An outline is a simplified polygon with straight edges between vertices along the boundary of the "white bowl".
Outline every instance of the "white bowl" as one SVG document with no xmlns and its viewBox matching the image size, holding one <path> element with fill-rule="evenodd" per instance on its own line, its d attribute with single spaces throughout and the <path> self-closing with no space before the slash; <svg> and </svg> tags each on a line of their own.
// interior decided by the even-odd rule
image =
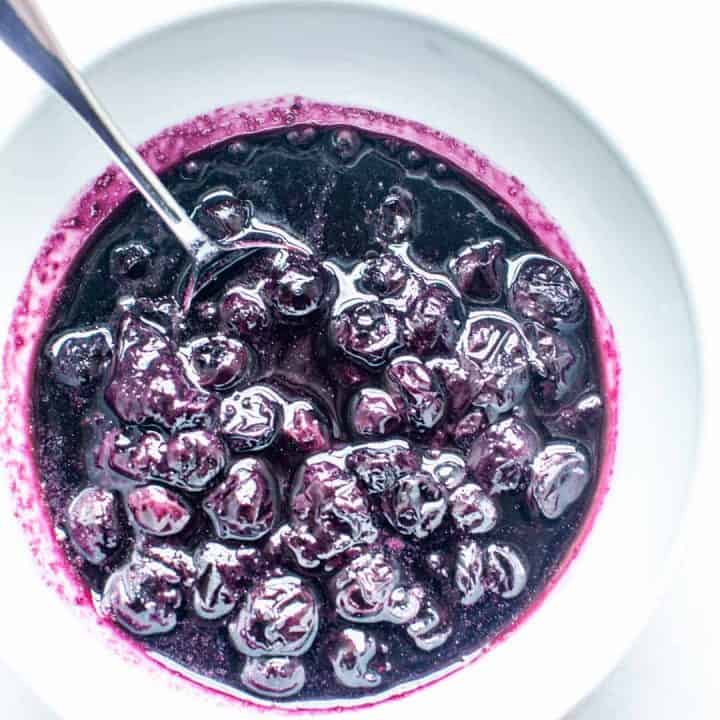
<svg viewBox="0 0 720 720">
<path fill-rule="evenodd" d="M 668 236 L 652 205 L 615 150 L 571 104 L 528 71 L 472 38 L 427 22 L 370 8 L 299 3 L 237 8 L 168 27 L 120 48 L 89 70 L 91 80 L 133 138 L 139 140 L 172 123 L 221 104 L 296 91 L 337 102 L 377 108 L 422 121 L 468 143 L 522 179 L 562 227 L 584 264 L 614 326 L 623 364 L 620 429 L 613 484 L 581 553 L 538 611 L 504 642 L 466 669 L 400 701 L 359 711 L 375 718 L 416 713 L 421 717 L 476 703 L 485 717 L 554 719 L 568 710 L 612 668 L 648 617 L 667 574 L 669 558 L 687 500 L 693 470 L 699 411 L 699 375 L 692 317 Z M 5 580 L 0 599 L 0 653 L 60 715 L 77 720 L 126 717 L 229 718 L 250 709 L 200 691 L 162 671 L 148 673 L 145 664 L 128 662 L 126 650 L 108 651 L 106 634 L 43 583 L 24 536 L 11 518 L 14 502 L 4 493 L 0 497 L 0 534 Z M 0 268 L 0 305 L 4 327 L 35 252 L 69 198 L 105 164 L 102 153 L 54 98 L 35 110 L 0 152 L 0 197 L 10 200 L 0 216 L 0 234 L 9 239 Z"/>
</svg>

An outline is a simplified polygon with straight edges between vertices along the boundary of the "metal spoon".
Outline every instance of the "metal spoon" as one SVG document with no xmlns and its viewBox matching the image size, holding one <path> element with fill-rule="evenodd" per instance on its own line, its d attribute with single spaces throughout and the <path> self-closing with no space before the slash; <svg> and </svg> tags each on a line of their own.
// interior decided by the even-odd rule
<svg viewBox="0 0 720 720">
<path fill-rule="evenodd" d="M 182 284 L 181 299 L 186 310 L 193 296 L 217 275 L 220 268 L 225 269 L 252 251 L 263 248 L 275 248 L 295 251 L 307 255 L 313 254 L 308 247 L 279 227 L 261 222 L 250 213 L 245 228 L 233 237 L 217 242 L 208 237 L 191 219 L 136 150 L 130 144 L 105 111 L 81 75 L 68 59 L 36 4 L 33 0 L 0 0 L 0 38 L 68 103 L 88 125 L 109 151 L 139 191 L 161 218 L 192 259 L 190 271 Z"/>
</svg>

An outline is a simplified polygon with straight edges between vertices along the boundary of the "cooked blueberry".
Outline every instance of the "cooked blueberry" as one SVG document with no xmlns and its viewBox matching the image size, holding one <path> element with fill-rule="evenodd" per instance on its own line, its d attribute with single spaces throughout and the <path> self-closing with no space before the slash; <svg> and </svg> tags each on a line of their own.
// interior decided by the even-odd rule
<svg viewBox="0 0 720 720">
<path fill-rule="evenodd" d="M 533 394 L 540 407 L 553 409 L 579 389 L 584 378 L 585 368 L 585 353 L 581 343 L 576 339 L 553 332 L 536 323 L 526 323 L 525 334 L 531 343 L 536 356 L 533 383 Z"/>
<path fill-rule="evenodd" d="M 164 479 L 167 473 L 166 462 L 167 443 L 163 435 L 154 431 L 150 431 L 131 437 L 115 428 L 106 432 L 96 451 L 96 461 L 99 468 L 107 467 L 116 472 L 133 480 L 141 482 L 156 479 Z"/>
<path fill-rule="evenodd" d="M 505 280 L 505 244 L 500 238 L 487 239 L 464 248 L 450 263 L 450 270 L 459 288 L 470 300 L 485 303 L 495 303 L 501 298 Z"/>
<path fill-rule="evenodd" d="M 42 319 L 50 330 L 35 361 L 33 396 L 27 404 L 36 457 L 51 526 L 102 617 L 135 637 L 139 647 L 234 695 L 245 693 L 268 707 L 302 710 L 375 701 L 451 669 L 506 632 L 551 585 L 586 524 L 613 419 L 604 415 L 612 396 L 613 342 L 599 306 L 585 295 L 572 269 L 545 255 L 539 239 L 555 229 L 533 205 L 516 211 L 473 178 L 498 179 L 487 161 L 440 132 L 378 112 L 276 97 L 264 104 L 207 114 L 169 135 L 151 152 L 171 158 L 190 136 L 212 140 L 201 155 L 179 159 L 164 175 L 169 188 L 219 249 L 238 242 L 245 248 L 192 298 L 182 293 L 187 260 L 151 207 L 139 200 L 116 206 L 124 191 L 112 169 L 95 183 L 108 197 L 81 200 L 82 217 L 63 221 L 63 234 L 82 231 L 85 214 L 112 213 L 87 242 L 56 302 L 46 307 L 30 291 L 19 314 L 11 360 L 36 358 L 35 336 L 27 322 Z M 35 266 L 33 290 L 61 271 L 60 232 Z M 516 196 L 523 186 L 511 177 L 505 191 Z M 246 132 L 248 140 L 221 135 Z M 385 137 L 396 126 L 402 137 Z"/>
<path fill-rule="evenodd" d="M 289 131 L 286 135 L 286 140 L 290 145 L 304 148 L 309 146 L 314 142 L 317 137 L 318 131 L 313 127 L 306 127 L 302 128 L 295 128 Z"/>
<path fill-rule="evenodd" d="M 473 313 L 469 318 L 460 343 L 461 350 L 476 364 L 479 372 L 479 390 L 473 401 L 475 405 L 485 408 L 488 412 L 496 415 L 508 411 L 523 399 L 530 382 L 529 360 L 526 343 L 519 328 L 509 316 L 499 312 L 489 311 L 480 313 Z"/>
<path fill-rule="evenodd" d="M 389 435 L 398 432 L 402 426 L 403 420 L 400 408 L 393 397 L 385 391 L 374 388 L 363 388 L 354 396 L 349 406 L 349 420 L 351 428 L 356 435 L 369 437 Z"/>
<path fill-rule="evenodd" d="M 193 557 L 181 547 L 176 545 L 163 544 L 157 537 L 148 534 L 136 537 L 135 544 L 136 555 L 150 561 L 157 562 L 176 573 L 180 584 L 184 588 L 192 588 L 196 579 L 196 570 Z"/>
<path fill-rule="evenodd" d="M 485 559 L 485 564 L 483 572 L 484 583 L 487 590 L 505 599 L 511 599 L 517 597 L 526 587 L 528 576 L 528 571 L 526 561 L 514 547 L 506 544 L 492 543 L 486 547 L 484 555 Z"/>
<path fill-rule="evenodd" d="M 455 417 L 462 416 L 469 408 L 482 387 L 480 373 L 476 364 L 462 355 L 452 357 L 436 357 L 427 361 L 426 366 L 435 373 L 444 389 L 448 402 L 448 409 L 450 414 Z"/>
<path fill-rule="evenodd" d="M 283 437 L 289 448 L 294 451 L 308 454 L 327 450 L 330 445 L 330 432 L 327 420 L 324 418 L 312 402 L 300 400 L 289 404 L 285 407 L 282 431 Z"/>
<path fill-rule="evenodd" d="M 406 189 L 396 186 L 391 188 L 389 193 L 384 199 L 377 212 L 376 232 L 379 239 L 388 242 L 400 242 L 410 232 L 415 212 L 415 200 L 412 194 Z"/>
<path fill-rule="evenodd" d="M 425 453 L 422 462 L 422 469 L 427 471 L 450 492 L 454 490 L 465 482 L 467 478 L 467 468 L 466 463 L 462 456 L 452 452 L 447 452 L 436 450 L 430 450 Z"/>
<path fill-rule="evenodd" d="M 224 469 L 226 461 L 225 448 L 217 436 L 206 430 L 182 431 L 171 437 L 167 444 L 166 463 L 168 480 L 182 489 L 190 491 L 202 491 Z"/>
<path fill-rule="evenodd" d="M 226 152 L 230 159 L 237 161 L 244 159 L 250 151 L 250 146 L 245 140 L 235 140 L 227 145 Z"/>
<path fill-rule="evenodd" d="M 426 431 L 435 427 L 443 417 L 446 405 L 445 396 L 437 380 L 428 369 L 418 358 L 411 356 L 405 356 L 394 359 L 385 370 L 385 383 L 389 391 L 397 400 L 397 405 L 404 409 L 404 413 L 409 423 L 419 431 Z"/>
<path fill-rule="evenodd" d="M 243 381 L 248 375 L 252 361 L 251 352 L 245 342 L 222 335 L 214 335 L 196 338 L 183 347 L 181 351 L 188 363 L 188 373 L 191 379 L 204 389 L 211 390 L 225 390 Z"/>
<path fill-rule="evenodd" d="M 540 442 L 537 432 L 528 424 L 519 419 L 512 417 L 489 426 L 478 438 L 472 446 L 468 459 L 468 467 L 479 484 L 490 494 L 517 490 L 526 482 L 531 464 L 539 448 Z"/>
<path fill-rule="evenodd" d="M 318 310 L 325 296 L 325 280 L 322 268 L 307 261 L 300 261 L 286 253 L 280 253 L 281 260 L 273 264 L 273 277 L 265 284 L 264 292 L 270 305 L 280 319 L 291 321 L 302 320 Z"/>
<path fill-rule="evenodd" d="M 423 593 L 416 588 L 406 588 L 402 586 L 400 572 L 396 565 L 380 552 L 367 552 L 355 558 L 332 579 L 329 590 L 337 611 L 342 618 L 357 623 L 370 623 L 386 621 L 397 624 L 404 624 L 414 619 L 419 611 Z"/>
<path fill-rule="evenodd" d="M 404 336 L 407 347 L 420 356 L 425 356 L 431 353 L 438 353 L 452 352 L 463 324 L 463 312 L 460 302 L 446 287 L 439 285 L 432 285 L 425 288 L 412 304 L 405 318 Z"/>
<path fill-rule="evenodd" d="M 246 202 L 238 199 L 230 191 L 219 190 L 207 194 L 193 212 L 192 218 L 210 237 L 216 240 L 223 240 L 239 233 L 247 227 L 252 213 L 252 207 Z"/>
<path fill-rule="evenodd" d="M 93 328 L 84 330 L 68 331 L 55 338 L 50 344 L 47 353 L 49 357 L 53 375 L 60 383 L 73 387 L 87 386 L 100 378 L 108 367 L 112 357 L 113 341 L 110 332 L 105 328 Z"/>
<path fill-rule="evenodd" d="M 176 534 L 182 531 L 188 523 L 191 517 L 191 513 L 186 503 L 179 498 L 176 494 L 163 487 L 155 485 L 149 485 L 133 489 L 127 496 L 127 503 L 131 519 L 141 530 L 157 536 L 167 536 Z"/>
<path fill-rule="evenodd" d="M 422 605 L 416 617 L 407 626 L 407 632 L 418 648 L 426 652 L 432 652 L 445 643 L 452 633 L 452 626 L 448 617 L 448 611 L 437 602 L 429 597 L 425 597 Z"/>
<path fill-rule="evenodd" d="M 385 364 L 391 356 L 399 350 L 402 345 L 397 317 L 393 311 L 380 303 L 371 301 L 357 303 L 342 311 L 331 320 L 329 330 L 331 341 L 348 357 L 370 368 L 376 368 Z"/>
<path fill-rule="evenodd" d="M 304 654 L 311 646 L 318 630 L 319 614 L 316 596 L 307 582 L 294 575 L 282 575 L 257 581 L 248 592 L 240 609 L 229 625 L 230 638 L 238 651 L 251 657 L 280 655 L 297 656 Z"/>
<path fill-rule="evenodd" d="M 554 414 L 546 416 L 543 420 L 544 424 L 552 433 L 562 436 L 568 436 L 583 439 L 588 439 L 597 432 L 602 423 L 604 406 L 602 398 L 597 393 L 591 392 L 581 396 L 573 403 L 562 408 Z"/>
<path fill-rule="evenodd" d="M 276 482 L 269 469 L 263 461 L 255 458 L 243 458 L 231 466 L 225 480 L 204 499 L 203 507 L 208 514 L 219 537 L 240 540 L 256 540 L 271 531 L 276 512 L 277 492 Z"/>
<path fill-rule="evenodd" d="M 361 265 L 360 286 L 363 291 L 377 295 L 382 298 L 397 295 L 403 290 L 408 280 L 409 270 L 400 258 L 392 254 L 383 254 L 369 259 Z"/>
<path fill-rule="evenodd" d="M 128 314 L 121 324 L 118 353 L 114 366 L 114 373 L 105 393 L 107 401 L 121 419 L 130 423 L 156 422 L 169 429 L 207 424 L 216 402 L 212 396 L 191 386 L 185 378 L 181 361 L 174 353 L 169 340 L 153 326 Z"/>
<path fill-rule="evenodd" d="M 300 469 L 294 485 L 291 500 L 291 526 L 286 542 L 300 566 L 307 568 L 317 567 L 322 561 L 332 558 L 357 545 L 372 542 L 378 536 L 366 494 L 356 480 L 345 471 L 342 466 L 320 455 L 307 461 Z"/>
<path fill-rule="evenodd" d="M 249 547 L 232 548 L 216 542 L 208 542 L 199 548 L 195 554 L 194 561 L 197 577 L 193 590 L 193 605 L 196 613 L 205 619 L 217 619 L 230 613 L 236 606 L 244 590 L 260 566 L 260 556 L 257 549 Z"/>
<path fill-rule="evenodd" d="M 110 256 L 110 272 L 118 281 L 129 280 L 141 280 L 150 272 L 153 252 L 146 244 L 136 241 L 131 241 L 114 247 Z"/>
<path fill-rule="evenodd" d="M 441 524 L 448 506 L 447 491 L 431 474 L 421 471 L 400 477 L 396 484 L 383 494 L 383 509 L 388 520 L 397 531 L 405 535 L 411 535 L 419 539 L 425 538 Z"/>
<path fill-rule="evenodd" d="M 256 291 L 237 284 L 226 291 L 220 303 L 219 313 L 222 320 L 228 328 L 238 335 L 249 340 L 257 340 L 260 334 L 268 327 L 270 322 L 268 310 L 260 295 Z"/>
<path fill-rule="evenodd" d="M 69 505 L 67 513 L 67 530 L 73 545 L 86 561 L 96 565 L 104 563 L 121 542 L 116 498 L 113 493 L 107 490 L 90 487 L 80 492 Z"/>
<path fill-rule="evenodd" d="M 485 560 L 483 551 L 480 545 L 473 539 L 462 543 L 458 546 L 454 578 L 455 586 L 460 593 L 462 605 L 469 606 L 473 605 L 481 600 L 485 594 L 484 569 Z"/>
<path fill-rule="evenodd" d="M 250 690 L 258 694 L 272 698 L 284 698 L 298 693 L 304 687 L 306 676 L 304 665 L 300 659 L 295 657 L 247 657 L 240 678 L 243 685 Z"/>
<path fill-rule="evenodd" d="M 469 483 L 457 488 L 450 496 L 450 512 L 455 525 L 461 530 L 473 534 L 479 534 L 488 532 L 496 526 L 499 518 L 499 510 L 493 499 L 484 492 L 480 486 L 473 483 Z"/>
<path fill-rule="evenodd" d="M 516 264 L 509 279 L 509 302 L 513 311 L 524 318 L 536 321 L 550 328 L 565 328 L 574 327 L 583 320 L 585 312 L 585 304 L 582 292 L 568 270 L 556 260 L 537 255 L 527 255 L 515 261 Z"/>
<path fill-rule="evenodd" d="M 547 444 L 535 457 L 531 466 L 529 491 L 531 500 L 546 518 L 555 519 L 561 516 L 582 494 L 590 479 L 589 461 L 584 451 L 572 444 L 560 442 Z"/>
<path fill-rule="evenodd" d="M 177 622 L 176 612 L 182 603 L 181 578 L 176 571 L 157 561 L 135 555 L 127 564 L 122 566 L 107 579 L 99 606 L 101 613 L 135 635 L 149 635 L 172 632 Z"/>
<path fill-rule="evenodd" d="M 449 561 L 447 553 L 441 550 L 437 550 L 428 553 L 425 557 L 425 565 L 428 571 L 435 577 L 443 581 L 450 579 L 450 570 Z"/>
<path fill-rule="evenodd" d="M 488 426 L 488 421 L 487 414 L 482 410 L 476 410 L 465 415 L 456 423 L 452 431 L 452 437 L 457 446 L 463 450 L 468 450 L 479 436 Z"/>
<path fill-rule="evenodd" d="M 375 669 L 375 661 L 378 650 L 377 642 L 373 636 L 364 630 L 353 628 L 346 628 L 333 635 L 328 645 L 328 658 L 333 669 L 336 681 L 346 687 L 354 688 L 358 687 L 365 688 L 375 687 L 382 682 L 381 672 Z"/>
<path fill-rule="evenodd" d="M 393 486 L 399 477 L 409 474 L 420 469 L 419 461 L 407 442 L 398 440 L 392 440 L 383 442 L 371 443 L 357 447 L 347 456 L 347 468 L 359 479 L 370 493 L 381 493 Z"/>
<path fill-rule="evenodd" d="M 222 401 L 220 408 L 220 429 L 233 451 L 237 452 L 258 451 L 264 449 L 275 440 L 283 420 L 282 400 L 271 390 L 262 386 L 255 386 L 241 391 L 237 391 Z"/>
<path fill-rule="evenodd" d="M 344 161 L 349 161 L 356 157 L 362 145 L 362 141 L 359 135 L 355 130 L 348 128 L 341 128 L 334 132 L 331 139 L 332 146 L 339 157 Z"/>
</svg>

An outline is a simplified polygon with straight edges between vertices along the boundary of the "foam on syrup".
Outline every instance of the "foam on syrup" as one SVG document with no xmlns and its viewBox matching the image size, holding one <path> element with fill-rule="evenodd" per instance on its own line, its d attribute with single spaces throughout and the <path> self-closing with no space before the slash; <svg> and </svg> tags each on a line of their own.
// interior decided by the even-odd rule
<svg viewBox="0 0 720 720">
<path fill-rule="evenodd" d="M 235 137 L 296 126 L 347 126 L 402 140 L 434 153 L 497 195 L 535 234 L 543 249 L 569 267 L 590 302 L 606 403 L 604 450 L 594 502 L 574 543 L 561 566 L 529 609 L 499 638 L 476 654 L 481 656 L 520 625 L 538 607 L 579 552 L 593 524 L 610 484 L 617 434 L 620 365 L 612 329 L 586 273 L 560 229 L 529 194 L 518 179 L 503 172 L 470 147 L 420 123 L 376 111 L 333 105 L 293 96 L 221 108 L 161 132 L 142 146 L 140 151 L 157 173 L 168 169 L 190 155 Z M 103 223 L 135 190 L 117 168 L 110 167 L 83 191 L 57 223 L 34 262 L 16 306 L 4 353 L 0 403 L 0 443 L 14 500 L 15 512 L 45 581 L 74 606 L 86 621 L 98 626 L 105 641 L 126 658 L 149 669 L 160 670 L 160 662 L 96 615 L 88 592 L 75 575 L 57 541 L 42 498 L 30 425 L 33 376 L 37 352 L 52 305 L 75 261 Z M 386 695 L 352 704 L 360 708 L 425 687 L 468 663 L 447 667 L 410 687 L 393 687 Z M 189 679 L 184 670 L 175 685 L 187 691 L 202 686 L 206 691 L 230 698 L 227 688 L 213 686 L 204 678 Z M 233 701 L 259 706 L 267 705 L 262 700 L 233 697 Z M 281 709 L 293 710 L 292 702 Z M 167 666 L 161 675 L 168 677 Z"/>
</svg>

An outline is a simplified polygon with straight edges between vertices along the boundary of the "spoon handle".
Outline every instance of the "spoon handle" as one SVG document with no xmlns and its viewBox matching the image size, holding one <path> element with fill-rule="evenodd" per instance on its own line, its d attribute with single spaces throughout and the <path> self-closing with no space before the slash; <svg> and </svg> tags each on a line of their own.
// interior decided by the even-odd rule
<svg viewBox="0 0 720 720">
<path fill-rule="evenodd" d="M 136 187 L 158 214 L 190 255 L 195 257 L 207 243 L 207 238 L 193 222 L 157 176 L 114 124 L 85 81 L 66 56 L 36 4 L 33 0 L 0 0 L 0 38 L 65 100 L 85 121 L 108 149 Z"/>
</svg>

